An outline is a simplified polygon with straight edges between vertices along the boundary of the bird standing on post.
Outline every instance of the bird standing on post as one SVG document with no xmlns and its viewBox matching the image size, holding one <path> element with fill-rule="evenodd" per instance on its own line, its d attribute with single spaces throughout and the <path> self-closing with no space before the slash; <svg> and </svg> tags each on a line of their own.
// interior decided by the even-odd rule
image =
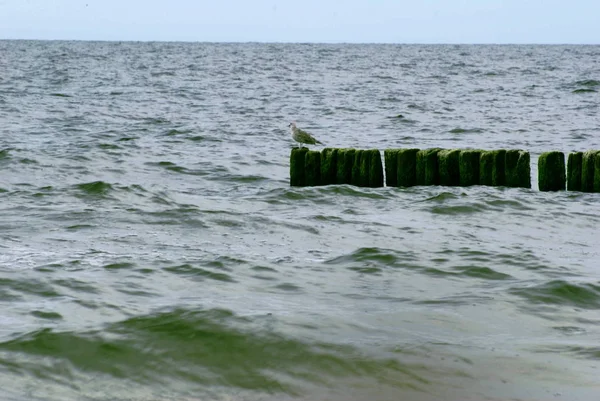
<svg viewBox="0 0 600 401">
<path fill-rule="evenodd" d="M 323 145 L 323 143 L 314 138 L 314 137 L 305 131 L 301 129 L 297 128 L 295 122 L 291 122 L 289 125 L 292 137 L 296 142 L 300 143 L 299 147 L 302 147 L 302 144 L 309 144 L 313 145 L 315 144 L 319 144 Z"/>
</svg>

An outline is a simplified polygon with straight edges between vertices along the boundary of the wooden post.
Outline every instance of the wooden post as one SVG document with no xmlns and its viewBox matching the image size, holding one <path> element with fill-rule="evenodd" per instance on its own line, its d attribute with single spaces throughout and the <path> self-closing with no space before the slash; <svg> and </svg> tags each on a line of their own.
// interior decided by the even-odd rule
<svg viewBox="0 0 600 401">
<path fill-rule="evenodd" d="M 418 151 L 416 155 L 416 185 L 439 185 L 438 152 L 442 149 L 436 148 L 427 149 Z"/>
<path fill-rule="evenodd" d="M 568 158 L 567 169 L 567 191 L 581 191 L 582 183 L 582 162 L 583 152 L 574 152 L 569 154 Z"/>
<path fill-rule="evenodd" d="M 307 151 L 305 159 L 305 186 L 317 186 L 321 184 L 320 176 L 321 170 L 321 153 L 318 151 Z"/>
<path fill-rule="evenodd" d="M 383 187 L 384 185 L 383 167 L 382 163 L 381 154 L 378 149 L 373 149 L 365 151 L 370 159 L 369 164 L 368 179 L 369 187 Z"/>
<path fill-rule="evenodd" d="M 294 148 L 291 150 L 290 161 L 290 186 L 306 186 L 305 173 L 305 159 L 308 149 L 306 148 Z"/>
<path fill-rule="evenodd" d="M 470 186 L 479 184 L 479 179 L 480 157 L 481 151 L 477 150 L 462 150 L 459 155 L 460 186 Z"/>
<path fill-rule="evenodd" d="M 394 187 L 398 186 L 398 149 L 385 149 L 384 153 L 385 167 L 385 176 L 386 186 L 390 187 Z"/>
<path fill-rule="evenodd" d="M 594 184 L 595 162 L 595 158 L 598 151 L 594 150 L 583 152 L 582 161 L 581 189 L 581 191 L 586 192 L 594 192 Z"/>
<path fill-rule="evenodd" d="M 558 191 L 566 189 L 565 162 L 563 153 L 555 151 L 556 152 L 546 152 L 541 154 L 538 161 L 538 182 L 540 191 Z"/>
<path fill-rule="evenodd" d="M 337 159 L 338 149 L 326 148 L 321 151 L 321 185 L 330 185 L 336 183 L 337 167 Z"/>
<path fill-rule="evenodd" d="M 511 187 L 531 188 L 530 152 L 519 150 L 507 150 L 505 157 L 505 172 L 506 186 Z"/>
<path fill-rule="evenodd" d="M 440 185 L 447 186 L 458 186 L 460 182 L 459 156 L 461 151 L 457 149 L 452 149 L 448 150 L 442 150 L 438 152 L 438 159 L 439 175 Z"/>
<path fill-rule="evenodd" d="M 408 187 L 416 185 L 416 156 L 420 149 L 410 148 L 412 149 L 399 149 L 397 156 L 397 187 Z"/>
<path fill-rule="evenodd" d="M 336 179 L 336 184 L 351 184 L 352 170 L 354 163 L 354 157 L 355 149 L 338 149 L 337 156 L 337 161 L 336 166 L 337 170 Z"/>
</svg>

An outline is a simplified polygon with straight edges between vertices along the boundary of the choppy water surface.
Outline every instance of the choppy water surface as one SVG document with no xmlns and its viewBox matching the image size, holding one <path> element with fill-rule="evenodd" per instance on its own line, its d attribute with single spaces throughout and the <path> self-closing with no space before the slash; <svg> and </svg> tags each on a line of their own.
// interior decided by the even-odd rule
<svg viewBox="0 0 600 401">
<path fill-rule="evenodd" d="M 388 147 L 519 148 L 530 150 L 534 163 L 541 151 L 600 149 L 600 46 L 428 46 L 93 43 L 0 41 L 0 391 L 2 400 L 416 400 L 597 400 L 600 388 L 600 194 L 538 193 L 535 182 L 532 190 L 482 187 L 454 188 L 433 187 L 361 189 L 347 186 L 289 188 L 288 161 L 291 145 L 286 126 L 292 119 L 331 147 L 384 148 Z"/>
</svg>

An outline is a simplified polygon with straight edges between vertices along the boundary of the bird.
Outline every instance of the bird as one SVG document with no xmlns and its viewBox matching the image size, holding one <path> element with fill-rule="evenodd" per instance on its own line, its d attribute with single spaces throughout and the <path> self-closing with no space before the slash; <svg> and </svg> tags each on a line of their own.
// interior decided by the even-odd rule
<svg viewBox="0 0 600 401">
<path fill-rule="evenodd" d="M 297 127 L 295 122 L 290 122 L 289 126 L 291 133 L 292 138 L 297 142 L 300 143 L 299 147 L 302 147 L 302 144 L 309 144 L 313 145 L 315 144 L 319 144 L 323 145 L 323 143 L 319 141 L 310 134 L 303 130 L 298 128 Z"/>
</svg>

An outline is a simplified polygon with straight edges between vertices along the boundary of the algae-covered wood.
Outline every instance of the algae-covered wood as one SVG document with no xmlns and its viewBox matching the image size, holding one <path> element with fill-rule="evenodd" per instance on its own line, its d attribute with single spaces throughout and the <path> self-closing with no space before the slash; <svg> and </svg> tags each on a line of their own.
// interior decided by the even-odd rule
<svg viewBox="0 0 600 401">
<path fill-rule="evenodd" d="M 338 149 L 337 153 L 336 168 L 337 172 L 336 177 L 336 184 L 351 184 L 352 171 L 354 162 L 355 149 Z"/>
<path fill-rule="evenodd" d="M 439 182 L 439 184 L 445 186 L 458 186 L 460 182 L 459 157 L 461 151 L 458 149 L 449 149 L 447 150 L 440 150 L 438 153 Z"/>
<path fill-rule="evenodd" d="M 356 186 L 362 186 L 361 183 L 362 182 L 361 177 L 361 168 L 364 151 L 362 150 L 355 150 L 353 163 L 352 164 L 351 175 L 351 179 L 350 184 Z"/>
<path fill-rule="evenodd" d="M 597 193 L 600 193 L 600 152 L 599 152 L 595 154 L 594 163 L 594 167 L 595 165 L 594 172 L 594 178 L 593 191 Z"/>
<path fill-rule="evenodd" d="M 529 152 L 518 150 L 507 150 L 505 157 L 505 174 L 506 186 L 511 187 L 531 188 L 531 180 L 530 157 Z"/>
<path fill-rule="evenodd" d="M 569 154 L 568 158 L 567 167 L 567 191 L 581 191 L 582 177 L 582 164 L 583 152 L 574 152 Z"/>
<path fill-rule="evenodd" d="M 551 152 L 545 152 L 540 155 L 538 161 L 538 183 L 540 191 L 554 191 L 565 190 L 566 186 L 566 181 L 565 166 L 564 153 L 556 151 Z"/>
<path fill-rule="evenodd" d="M 581 192 L 594 192 L 594 183 L 595 163 L 595 159 L 598 152 L 597 150 L 591 150 L 583 153 L 582 160 L 581 186 Z"/>
<path fill-rule="evenodd" d="M 374 149 L 366 151 L 369 161 L 368 182 L 370 187 L 383 187 L 384 183 L 383 167 L 382 163 L 381 154 L 378 149 Z"/>
<path fill-rule="evenodd" d="M 293 148 L 291 152 L 290 159 L 290 186 L 306 186 L 305 175 L 305 159 L 308 149 L 306 148 Z"/>
<path fill-rule="evenodd" d="M 307 151 L 305 159 L 305 186 L 316 186 L 320 185 L 320 179 L 321 167 L 320 163 L 321 159 L 321 153 L 318 151 Z"/>
<path fill-rule="evenodd" d="M 470 186 L 479 184 L 479 176 L 480 158 L 481 150 L 462 150 L 459 155 L 460 186 Z"/>
<path fill-rule="evenodd" d="M 384 149 L 385 172 L 385 176 L 386 186 L 391 187 L 396 187 L 398 184 L 398 149 Z"/>
<path fill-rule="evenodd" d="M 326 148 L 321 151 L 321 185 L 330 185 L 336 183 L 337 169 L 337 159 L 338 149 Z"/>
<path fill-rule="evenodd" d="M 490 151 L 493 155 L 494 165 L 492 172 L 492 186 L 502 186 L 506 185 L 505 172 L 505 166 L 506 150 L 500 149 L 502 150 L 498 150 Z"/>
<path fill-rule="evenodd" d="M 489 186 L 493 186 L 494 162 L 494 153 L 491 151 L 482 151 L 480 155 L 479 174 L 479 185 Z"/>
<path fill-rule="evenodd" d="M 416 185 L 425 185 L 429 186 L 434 185 L 439 185 L 438 152 L 442 149 L 436 148 L 419 150 L 416 154 Z"/>
<path fill-rule="evenodd" d="M 421 150 L 413 148 L 403 149 L 398 150 L 397 157 L 397 187 L 408 187 L 416 185 L 416 165 L 417 153 Z"/>
</svg>

